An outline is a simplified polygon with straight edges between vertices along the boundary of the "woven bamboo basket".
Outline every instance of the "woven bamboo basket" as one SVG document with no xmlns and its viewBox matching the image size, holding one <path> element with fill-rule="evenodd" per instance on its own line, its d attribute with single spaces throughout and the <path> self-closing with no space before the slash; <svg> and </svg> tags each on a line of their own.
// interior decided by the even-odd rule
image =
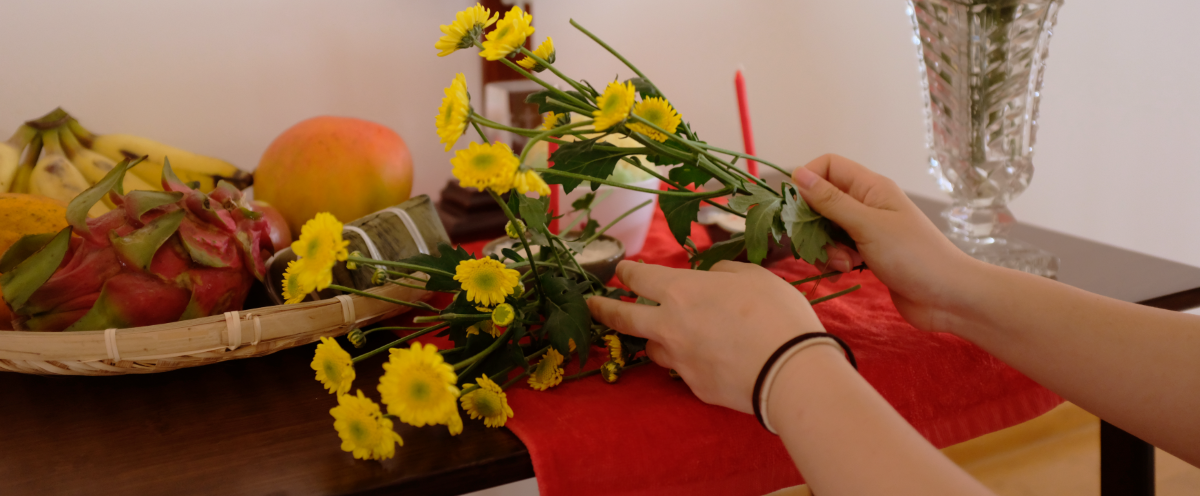
<svg viewBox="0 0 1200 496">
<path fill-rule="evenodd" d="M 252 358 L 346 333 L 353 329 L 405 312 L 410 308 L 359 295 L 327 295 L 328 298 L 288 305 L 269 306 L 178 322 L 143 327 L 97 331 L 63 332 L 0 331 L 0 371 L 47 375 L 73 375 L 96 376 L 155 373 L 243 358 Z M 438 243 L 448 241 L 448 237 L 428 197 L 422 196 L 348 224 L 347 230 L 358 236 L 347 236 L 351 249 L 393 260 L 436 249 Z M 386 297 L 408 301 L 424 300 L 430 294 L 426 291 L 395 285 L 365 288 L 361 279 L 351 282 L 353 278 L 343 272 L 338 281 Z M 277 256 L 268 262 L 270 271 L 286 263 L 287 258 Z M 270 286 L 279 286 L 272 278 Z M 271 287 L 274 298 L 278 291 Z"/>
</svg>

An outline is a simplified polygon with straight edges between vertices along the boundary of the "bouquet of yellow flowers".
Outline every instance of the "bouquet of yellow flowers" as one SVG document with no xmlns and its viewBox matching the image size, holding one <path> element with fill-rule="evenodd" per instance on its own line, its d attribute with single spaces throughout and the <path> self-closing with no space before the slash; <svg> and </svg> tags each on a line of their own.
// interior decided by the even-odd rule
<svg viewBox="0 0 1200 496">
<path fill-rule="evenodd" d="M 555 69 L 555 46 L 549 37 L 533 52 L 523 46 L 534 30 L 531 16 L 516 6 L 502 16 L 478 5 L 458 13 L 436 44 L 440 56 L 475 47 L 487 60 L 497 60 L 545 88 L 527 97 L 546 118 L 540 130 L 504 126 L 475 113 L 463 73 L 454 76 L 436 116 L 437 131 L 448 152 L 472 126 L 482 140 L 456 152 L 450 163 L 462 186 L 488 191 L 510 219 L 505 231 L 520 243 L 496 256 L 480 259 L 460 248 L 441 245 L 436 255 L 420 255 L 401 261 L 376 260 L 348 252 L 341 225 L 330 214 L 320 214 L 304 226 L 292 249 L 300 258 L 288 266 L 283 289 L 288 303 L 300 301 L 309 292 L 326 288 L 383 299 L 370 293 L 332 284 L 331 269 L 339 262 L 351 270 L 373 270 L 375 284 L 397 284 L 453 294 L 452 302 L 443 310 L 422 302 L 386 301 L 437 312 L 413 320 L 428 327 L 384 327 L 350 332 L 349 342 L 361 348 L 375 331 L 412 330 L 411 334 L 353 358 L 332 339 L 323 338 L 312 363 L 317 379 L 338 396 L 338 406 L 331 410 L 343 449 L 362 459 L 390 459 L 401 440 L 392 428 L 395 420 L 415 426 L 446 425 L 453 435 L 463 430 L 460 410 L 492 427 L 502 427 L 514 414 L 503 391 L 521 380 L 538 390 L 550 389 L 565 380 L 599 374 L 606 382 L 616 382 L 623 370 L 646 363 L 644 339 L 619 334 L 590 318 L 586 297 L 637 297 L 628 291 L 610 287 L 580 266 L 575 257 L 608 228 L 589 218 L 594 194 L 572 204 L 585 228 L 566 236 L 549 231 L 549 184 L 559 184 L 567 193 L 587 182 L 593 190 L 604 184 L 656 194 L 673 236 L 690 253 L 693 268 L 702 270 L 745 253 L 751 262 L 762 262 L 772 236 L 778 243 L 786 232 L 794 256 L 810 263 L 826 260 L 825 247 L 835 240 L 852 243 L 839 228 L 811 210 L 790 183 L 776 188 L 735 166 L 739 159 L 752 159 L 786 173 L 770 161 L 702 142 L 656 85 L 619 53 L 574 21 L 570 23 L 622 61 L 638 77 L 608 83 L 602 92 Z M 746 219 L 746 231 L 700 252 L 688 237 L 702 202 Z M 377 390 L 387 411 L 361 392 L 351 394 L 355 363 L 385 351 L 390 354 Z M 652 190 L 608 180 L 620 161 L 664 181 L 672 189 Z M 564 377 L 563 363 L 574 355 L 583 369 L 591 346 L 606 347 L 609 359 L 599 368 Z M 541 140 L 559 144 L 550 169 L 527 166 L 527 154 Z M 480 126 L 506 131 L 529 138 L 519 157 L 504 143 L 489 143 Z M 439 351 L 434 345 L 408 342 L 431 333 L 449 337 L 455 347 Z M 571 88 L 564 91 L 537 76 L 547 70 Z M 629 137 L 639 146 L 615 146 L 609 137 Z M 716 179 L 723 187 L 710 191 L 689 191 Z M 672 166 L 665 177 L 651 166 Z M 638 303 L 657 304 L 640 297 Z"/>
</svg>

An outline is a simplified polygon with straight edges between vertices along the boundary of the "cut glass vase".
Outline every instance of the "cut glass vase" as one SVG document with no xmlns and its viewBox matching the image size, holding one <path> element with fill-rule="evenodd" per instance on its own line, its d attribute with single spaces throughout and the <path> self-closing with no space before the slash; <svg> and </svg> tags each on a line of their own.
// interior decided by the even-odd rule
<svg viewBox="0 0 1200 496">
<path fill-rule="evenodd" d="M 930 170 L 953 203 L 943 214 L 950 225 L 947 234 L 956 245 L 975 258 L 990 263 L 1052 278 L 1057 276 L 1058 260 L 1054 255 L 1029 244 L 1007 237 L 1015 219 L 1006 205 L 1026 189 L 1032 177 L 1040 95 L 1048 46 L 1062 0 L 910 0 L 907 7 L 913 26 L 925 104 Z"/>
</svg>

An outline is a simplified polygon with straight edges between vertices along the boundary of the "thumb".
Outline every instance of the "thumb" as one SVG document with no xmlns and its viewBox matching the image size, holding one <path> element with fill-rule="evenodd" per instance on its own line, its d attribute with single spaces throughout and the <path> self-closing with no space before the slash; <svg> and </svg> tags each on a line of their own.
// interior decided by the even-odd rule
<svg viewBox="0 0 1200 496">
<path fill-rule="evenodd" d="M 793 172 L 793 179 L 801 196 L 816 212 L 829 219 L 848 231 L 853 237 L 864 225 L 871 209 L 814 172 L 805 167 L 798 167 Z"/>
</svg>

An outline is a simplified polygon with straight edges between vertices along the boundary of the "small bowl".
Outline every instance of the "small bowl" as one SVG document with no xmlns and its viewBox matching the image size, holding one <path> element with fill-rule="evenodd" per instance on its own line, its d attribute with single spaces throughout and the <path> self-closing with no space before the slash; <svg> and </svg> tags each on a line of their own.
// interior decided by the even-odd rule
<svg viewBox="0 0 1200 496">
<path fill-rule="evenodd" d="M 615 274 L 617 264 L 625 258 L 626 251 L 624 245 L 619 239 L 606 235 L 601 235 L 594 243 L 607 241 L 616 245 L 617 249 L 613 254 L 599 259 L 585 262 L 580 262 L 580 266 L 586 271 L 592 274 L 602 281 L 607 283 Z M 511 248 L 520 241 L 504 236 L 495 239 L 486 244 L 483 249 L 483 255 L 488 256 L 492 255 L 501 256 L 501 251 L 505 248 Z M 523 273 L 528 270 L 528 266 L 516 269 Z M 521 256 L 525 256 L 524 249 L 516 250 Z M 567 236 L 577 235 L 572 233 Z"/>
</svg>

